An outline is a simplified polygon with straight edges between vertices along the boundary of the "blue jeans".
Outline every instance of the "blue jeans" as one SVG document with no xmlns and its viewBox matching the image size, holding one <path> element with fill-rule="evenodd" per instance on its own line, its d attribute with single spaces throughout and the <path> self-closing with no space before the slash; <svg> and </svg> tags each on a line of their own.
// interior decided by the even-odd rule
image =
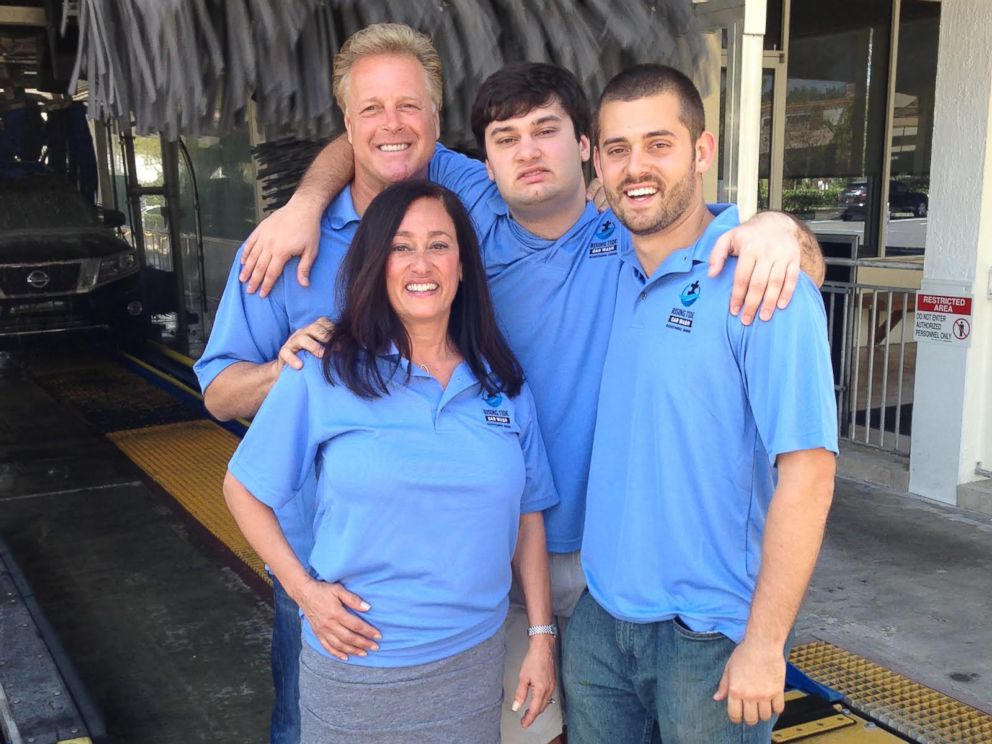
<svg viewBox="0 0 992 744">
<path fill-rule="evenodd" d="M 762 722 L 755 726 L 730 723 L 724 702 L 713 701 L 725 664 L 737 644 L 720 633 L 695 633 L 677 620 L 640 624 L 617 620 L 604 610 L 587 591 L 574 611 L 564 643 L 563 679 L 568 702 L 567 713 L 569 744 L 653 744 L 768 744 L 773 722 Z"/>
<path fill-rule="evenodd" d="M 270 744 L 300 744 L 299 676 L 299 660 L 301 649 L 301 622 L 298 606 L 289 596 L 276 578 L 272 575 L 274 612 L 271 654 L 271 661 L 275 698 L 270 727 Z"/>
</svg>

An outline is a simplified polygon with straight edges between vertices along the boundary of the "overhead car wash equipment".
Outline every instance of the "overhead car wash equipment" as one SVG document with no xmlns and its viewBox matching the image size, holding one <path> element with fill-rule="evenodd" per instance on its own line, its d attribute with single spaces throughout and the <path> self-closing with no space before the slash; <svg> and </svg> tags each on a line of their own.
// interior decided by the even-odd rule
<svg viewBox="0 0 992 744">
<path fill-rule="evenodd" d="M 78 4 L 79 44 L 71 90 L 79 79 L 87 80 L 90 118 L 134 122 L 139 134 L 163 131 L 171 140 L 182 134 L 219 134 L 245 121 L 249 100 L 255 101 L 257 123 L 266 136 L 324 137 L 339 128 L 331 91 L 331 59 L 348 36 L 371 22 L 402 22 L 430 35 L 442 58 L 444 79 L 443 131 L 449 145 L 471 145 L 468 108 L 481 81 L 509 61 L 554 61 L 572 70 L 591 95 L 601 90 L 611 76 L 630 64 L 646 61 L 668 63 L 690 73 L 701 68 L 707 51 L 696 23 L 692 0 L 546 0 L 540 4 L 509 0 L 381 0 L 372 3 L 355 0 L 162 0 L 139 3 L 111 0 L 66 0 L 66 6 Z"/>
</svg>

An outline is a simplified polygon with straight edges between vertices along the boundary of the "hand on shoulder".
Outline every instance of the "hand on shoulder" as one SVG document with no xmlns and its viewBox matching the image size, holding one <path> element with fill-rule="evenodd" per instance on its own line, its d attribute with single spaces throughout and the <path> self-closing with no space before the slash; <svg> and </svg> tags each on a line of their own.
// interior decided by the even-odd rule
<svg viewBox="0 0 992 744">
<path fill-rule="evenodd" d="M 245 243 L 241 258 L 242 267 L 239 277 L 240 281 L 246 282 L 249 295 L 259 289 L 261 298 L 267 296 L 289 260 L 296 256 L 300 257 L 296 280 L 304 287 L 309 286 L 309 274 L 319 249 L 321 211 L 311 204 L 294 196 L 290 201 L 265 218 L 251 233 Z"/>
</svg>

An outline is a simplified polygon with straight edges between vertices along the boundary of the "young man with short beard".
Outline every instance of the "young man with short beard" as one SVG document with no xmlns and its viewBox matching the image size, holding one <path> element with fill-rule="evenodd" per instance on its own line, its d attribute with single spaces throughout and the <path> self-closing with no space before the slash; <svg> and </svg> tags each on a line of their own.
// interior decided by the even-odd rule
<svg viewBox="0 0 992 744">
<path fill-rule="evenodd" d="M 715 244 L 739 223 L 736 206 L 704 204 L 701 177 L 715 157 L 714 137 L 704 130 L 702 101 L 693 83 L 678 71 L 658 65 L 641 65 L 617 75 L 603 92 L 598 117 L 595 164 L 611 207 L 630 232 L 618 251 L 619 275 L 610 338 L 605 355 L 588 485 L 582 561 L 589 588 L 575 609 L 565 641 L 564 681 L 568 700 L 569 741 L 573 744 L 646 741 L 654 734 L 667 744 L 731 744 L 769 742 L 773 718 L 781 712 L 790 632 L 814 566 L 832 496 L 837 440 L 836 408 L 823 302 L 813 282 L 801 275 L 791 303 L 770 322 L 744 326 L 725 313 L 733 288 L 727 272 L 715 275 L 707 269 Z"/>
</svg>

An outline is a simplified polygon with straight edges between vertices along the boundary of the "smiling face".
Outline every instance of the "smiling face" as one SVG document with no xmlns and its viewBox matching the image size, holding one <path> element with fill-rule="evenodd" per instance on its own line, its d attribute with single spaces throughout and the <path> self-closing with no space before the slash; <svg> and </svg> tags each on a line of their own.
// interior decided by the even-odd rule
<svg viewBox="0 0 992 744">
<path fill-rule="evenodd" d="M 486 126 L 485 135 L 486 164 L 490 176 L 496 183 L 503 198 L 514 212 L 529 210 L 539 207 L 554 209 L 561 203 L 576 198 L 584 199 L 584 181 L 581 164 L 589 158 L 589 139 L 583 135 L 577 138 L 572 120 L 556 99 L 550 104 L 535 108 L 521 116 L 491 122 Z"/>
<path fill-rule="evenodd" d="M 392 183 L 411 177 L 424 176 L 436 142 L 439 130 L 438 114 L 432 102 L 425 70 L 414 56 L 386 54 L 362 57 L 353 64 L 349 73 L 345 122 L 349 141 L 353 147 L 355 159 L 355 181 L 358 186 L 376 193 Z"/>
<path fill-rule="evenodd" d="M 386 290 L 390 305 L 408 330 L 414 325 L 437 324 L 446 330 L 452 303 L 457 293 L 462 276 L 462 268 L 454 223 L 441 202 L 432 198 L 423 198 L 413 202 L 408 209 L 394 237 L 385 269 Z"/>
<path fill-rule="evenodd" d="M 649 235 L 665 230 L 702 199 L 701 173 L 708 168 L 712 158 L 712 135 L 705 132 L 694 143 L 687 127 L 680 119 L 680 101 L 674 93 L 661 93 L 629 101 L 613 100 L 602 105 L 599 115 L 599 129 L 595 165 L 611 207 L 623 223 L 636 235 Z"/>
</svg>

